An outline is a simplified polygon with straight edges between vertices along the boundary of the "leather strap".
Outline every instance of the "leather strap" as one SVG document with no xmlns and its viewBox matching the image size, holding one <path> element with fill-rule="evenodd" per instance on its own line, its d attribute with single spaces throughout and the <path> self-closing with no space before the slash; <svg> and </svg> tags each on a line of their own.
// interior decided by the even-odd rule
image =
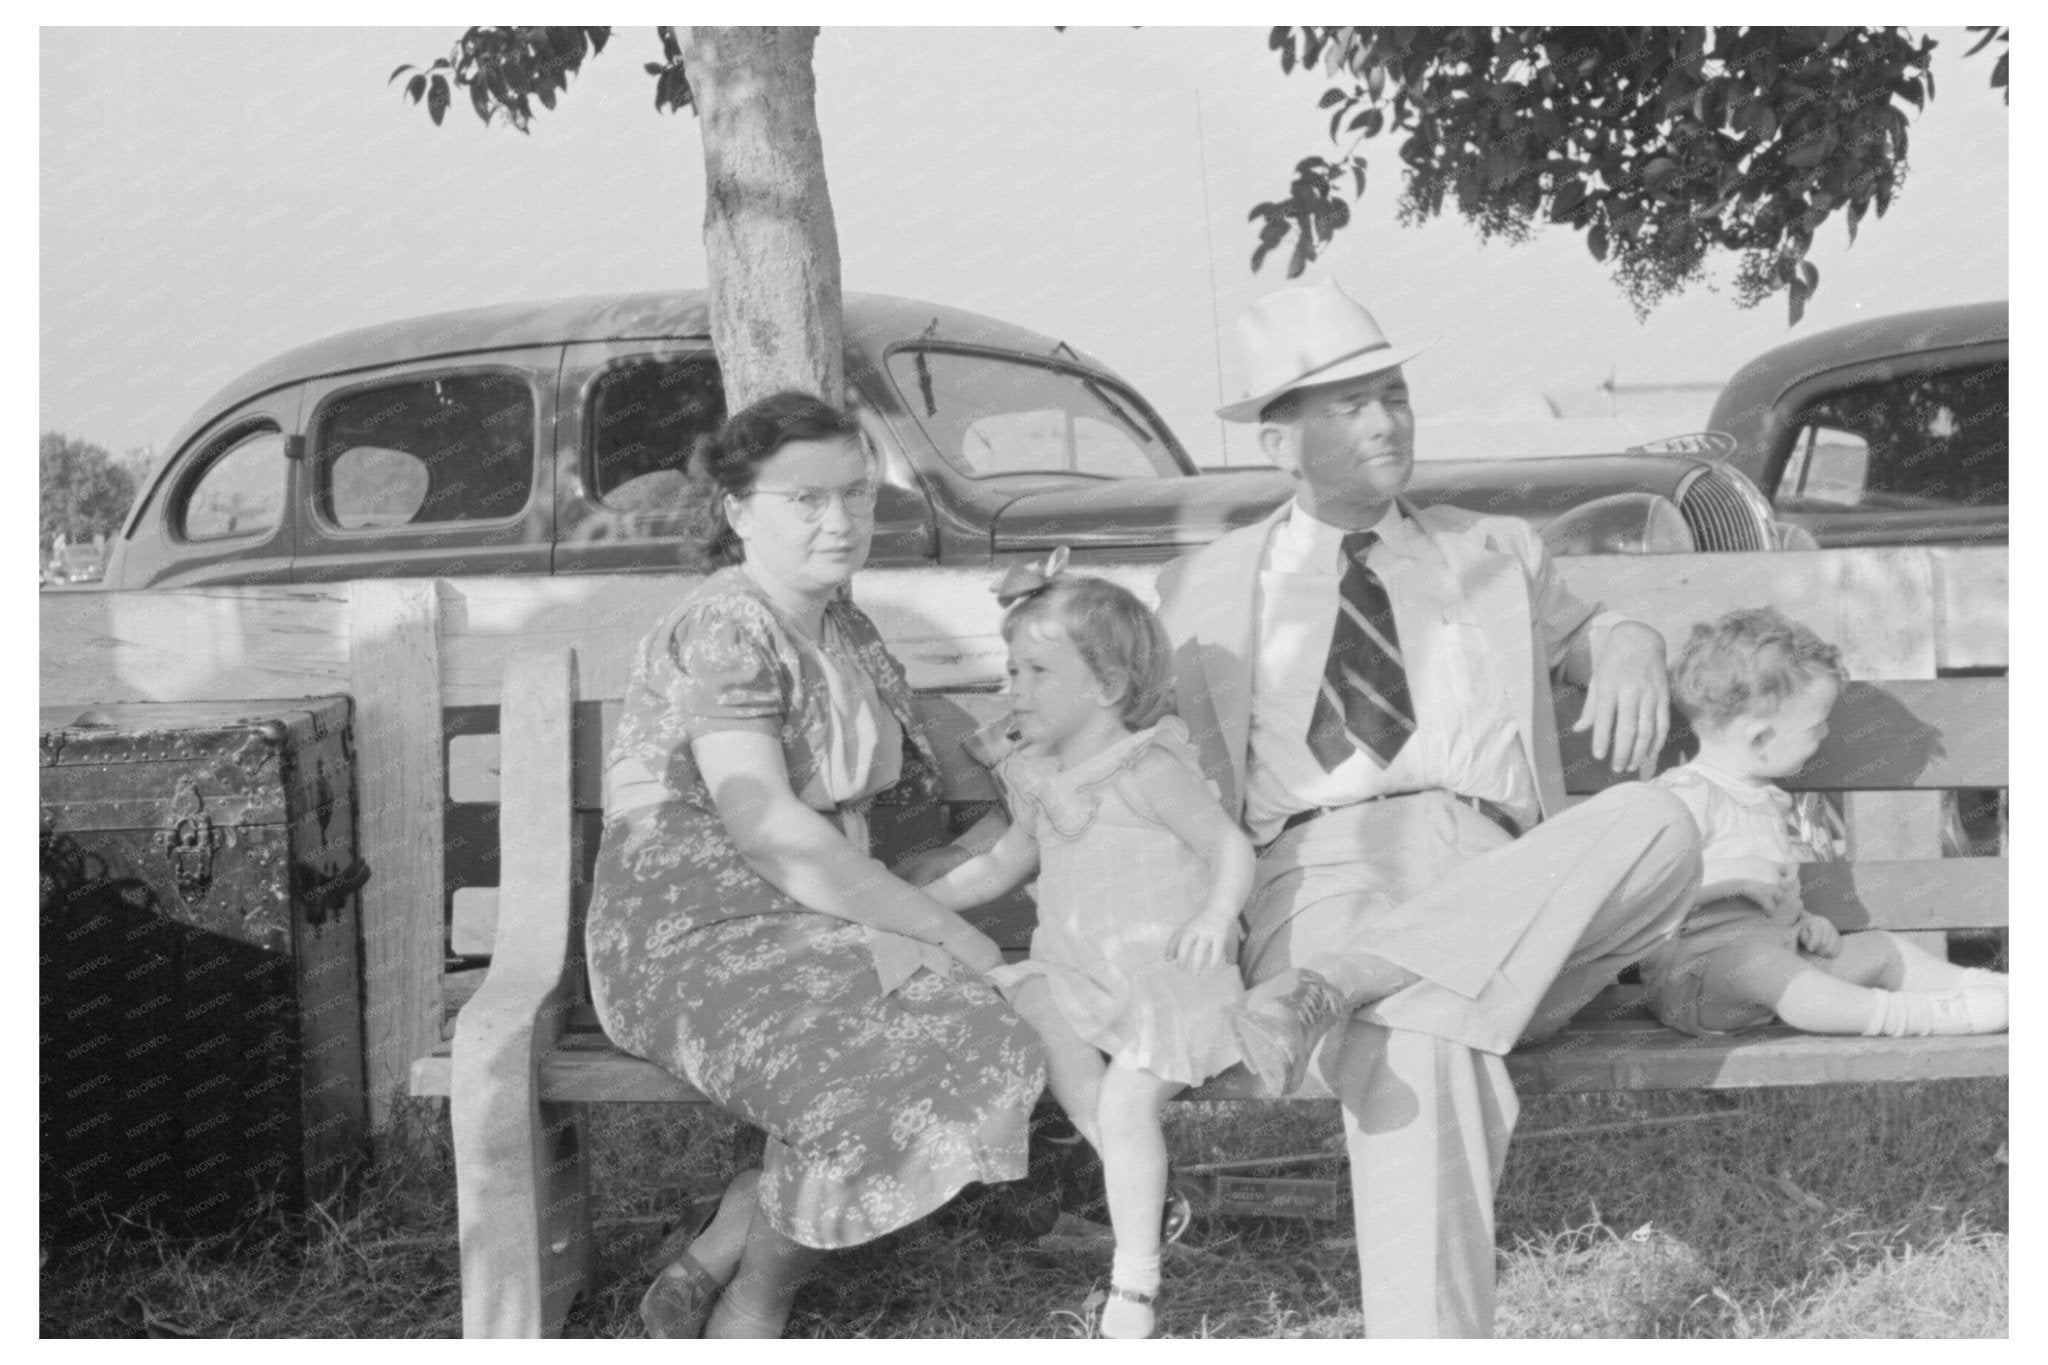
<svg viewBox="0 0 2048 1365">
<path fill-rule="evenodd" d="M 1523 832 L 1519 824 L 1507 810 L 1490 799 L 1458 793 L 1448 793 L 1455 800 L 1468 806 L 1500 827 L 1512 838 L 1518 838 Z M 1293 813 L 1284 820 L 1278 835 L 1260 851 L 1271 847 L 1285 833 L 1329 811 L 1347 807 L 1313 807 Z M 1419 794 L 1415 792 L 1400 792 L 1368 797 L 1354 804 L 1361 804 Z"/>
</svg>

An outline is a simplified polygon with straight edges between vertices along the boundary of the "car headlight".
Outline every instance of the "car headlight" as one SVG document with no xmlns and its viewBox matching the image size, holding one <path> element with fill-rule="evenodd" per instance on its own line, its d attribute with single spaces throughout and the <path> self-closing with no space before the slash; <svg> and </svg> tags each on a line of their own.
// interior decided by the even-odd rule
<svg viewBox="0 0 2048 1365">
<path fill-rule="evenodd" d="M 1551 520 L 1540 532 L 1548 550 L 1554 555 L 1687 553 L 1695 549 L 1692 534 L 1677 506 L 1662 496 L 1646 493 L 1620 493 L 1581 504 Z"/>
</svg>

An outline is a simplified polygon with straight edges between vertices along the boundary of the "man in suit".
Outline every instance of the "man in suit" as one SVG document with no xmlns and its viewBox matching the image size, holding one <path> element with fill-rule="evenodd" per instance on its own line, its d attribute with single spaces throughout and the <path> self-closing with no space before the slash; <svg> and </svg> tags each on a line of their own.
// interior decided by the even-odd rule
<svg viewBox="0 0 2048 1365">
<path fill-rule="evenodd" d="M 1302 1093 L 1334 1093 L 1342 1103 L 1352 1175 L 1367 1336 L 1490 1336 L 1494 1288 L 1493 1196 L 1518 1108 L 1501 1054 L 1555 1029 L 1679 923 L 1699 882 L 1698 832 L 1675 798 L 1630 781 L 1566 811 L 1549 683 L 1553 673 L 1589 688 L 1577 729 L 1591 729 L 1595 758 L 1647 772 L 1666 737 L 1667 699 L 1662 638 L 1648 626 L 1589 608 L 1564 586 L 1526 522 L 1445 507 L 1417 508 L 1400 497 L 1412 470 L 1414 425 L 1402 365 L 1420 347 L 1393 347 L 1364 308 L 1330 283 L 1287 287 L 1258 302 L 1238 324 L 1249 392 L 1219 415 L 1258 423 L 1261 450 L 1294 479 L 1295 497 L 1272 516 L 1171 563 L 1158 580 L 1162 617 L 1175 646 L 1178 705 L 1225 800 L 1261 851 L 1241 957 L 1266 1031 L 1305 1049 L 1331 1021 Z"/>
</svg>

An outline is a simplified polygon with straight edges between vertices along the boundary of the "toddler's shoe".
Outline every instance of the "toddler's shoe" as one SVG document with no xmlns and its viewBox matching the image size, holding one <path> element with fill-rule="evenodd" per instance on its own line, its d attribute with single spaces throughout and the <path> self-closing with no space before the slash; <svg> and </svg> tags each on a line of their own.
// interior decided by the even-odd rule
<svg viewBox="0 0 2048 1365">
<path fill-rule="evenodd" d="M 2008 992 L 2003 984 L 1972 984 L 1948 991 L 1888 991 L 1877 1017 L 1865 1031 L 1866 1036 L 1882 1035 L 1891 1037 L 1989 1034 L 2007 1031 L 2009 1019 Z"/>
<path fill-rule="evenodd" d="M 1288 1094 L 1300 1087 L 1317 1042 L 1345 1016 L 1343 996 L 1323 977 L 1312 969 L 1289 969 L 1249 990 L 1240 1013 L 1233 1019 L 1233 1029 L 1247 1065 L 1271 1094 Z"/>
</svg>

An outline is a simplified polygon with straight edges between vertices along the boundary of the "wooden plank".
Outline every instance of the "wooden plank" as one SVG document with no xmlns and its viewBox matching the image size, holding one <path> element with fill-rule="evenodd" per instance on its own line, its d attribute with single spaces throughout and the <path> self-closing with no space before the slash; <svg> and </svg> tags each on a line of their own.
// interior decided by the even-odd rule
<svg viewBox="0 0 2048 1365">
<path fill-rule="evenodd" d="M 1934 570 L 1930 552 L 1920 548 L 1810 551 L 1792 553 L 1574 557 L 1555 561 L 1566 582 L 1583 598 L 1648 623 L 1662 632 L 1673 657 L 1695 623 L 1709 621 L 1736 607 L 1773 605 L 1840 647 L 1853 678 L 1933 677 L 1936 663 Z"/>
<path fill-rule="evenodd" d="M 485 957 L 493 953 L 499 910 L 498 887 L 462 887 L 452 892 L 449 937 L 450 952 L 463 957 Z"/>
<path fill-rule="evenodd" d="M 39 593 L 39 692 L 42 705 L 84 705 L 131 701 L 179 701 L 293 698 L 350 691 L 349 594 L 345 584 L 323 587 L 274 586 L 160 591 Z"/>
<path fill-rule="evenodd" d="M 1644 1021 L 1596 1030 L 1573 1028 L 1541 1044 L 1509 1054 L 1506 1065 L 1519 1091 L 1568 1092 L 1653 1089 L 1714 1089 L 2001 1076 L 2009 1073 L 2007 1035 L 1890 1039 L 1813 1036 L 1777 1026 L 1728 1038 L 1696 1038 Z"/>
<path fill-rule="evenodd" d="M 1936 572 L 1939 652 L 1937 662 L 1942 669 L 2005 667 L 2009 665 L 2009 555 L 2005 546 L 1935 548 L 1929 550 Z"/>
<path fill-rule="evenodd" d="M 1963 787 L 2008 786 L 2008 678 L 1988 677 L 1850 682 L 1830 718 L 1830 735 L 1803 771 L 1781 783 L 1790 791 L 1930 790 Z M 1590 757 L 1590 735 L 1570 731 L 1583 697 L 1577 689 L 1560 688 L 1556 699 L 1561 758 L 1569 793 L 1588 795 L 1624 779 Z M 1688 743 L 1683 718 L 1674 718 L 1674 730 L 1659 763 L 1662 768 L 1677 763 Z"/>
<path fill-rule="evenodd" d="M 1855 642 L 1851 667 L 1861 677 L 1926 676 L 1938 661 L 1949 668 L 2004 662 L 2006 550 L 1996 547 L 1965 550 L 1836 550 L 1783 554 L 1570 558 L 1557 561 L 1564 578 L 1581 595 L 1645 617 L 1676 641 L 1691 622 L 1735 605 L 1772 601 L 1839 642 Z M 347 690 L 349 584 L 40 594 L 40 685 L 43 703 L 293 697 Z M 522 646 L 558 642 L 580 647 L 585 698 L 614 701 L 622 694 L 633 648 L 650 625 L 697 579 L 679 574 L 443 579 L 443 701 L 449 705 L 496 702 L 505 658 Z M 998 682 L 1003 657 L 990 587 L 996 570 L 868 570 L 856 580 L 855 594 L 903 654 L 914 685 L 929 688 Z M 1091 568 L 1124 583 L 1150 602 L 1157 565 Z M 1913 623 L 1937 620 L 1954 641 L 1937 651 Z"/>
<path fill-rule="evenodd" d="M 1989 677 L 1849 683 L 1829 718 L 1829 735 L 1806 769 L 1783 784 L 1790 789 L 1839 791 L 2008 786 L 2008 678 Z"/>
<path fill-rule="evenodd" d="M 2006 927 L 2009 917 L 2009 864 L 2005 858 L 1935 858 L 1921 861 L 1889 860 L 1801 864 L 1801 895 L 1806 908 L 1825 916 L 1845 931 L 1875 927 L 1901 931 L 1990 928 Z"/>
<path fill-rule="evenodd" d="M 570 790 L 571 704 L 574 692 L 573 656 L 561 650 L 524 652 L 511 663 L 504 683 L 506 756 L 501 908 L 504 925 L 490 973 L 459 1015 L 451 1048 L 451 1130 L 455 1148 L 465 1337 L 553 1335 L 594 1269 L 587 1155 L 581 1107 L 549 1105 L 538 1091 L 538 1069 L 560 1035 L 572 994 L 572 836 L 565 813 Z"/>
<path fill-rule="evenodd" d="M 1843 797 L 1849 859 L 1857 861 L 1941 859 L 1944 815 L 1941 792 L 1905 792 L 1849 792 Z M 1935 930 L 1921 933 L 1906 933 L 1906 937 L 1933 956 L 1947 957 L 1946 935 Z"/>
<path fill-rule="evenodd" d="M 2009 749 L 2005 733 L 2009 681 L 2004 678 L 1950 678 L 1850 683 L 1831 720 L 1831 735 L 1805 771 L 1784 784 L 1790 789 L 1828 791 L 2006 786 Z M 985 770 L 961 752 L 958 742 L 1008 709 L 1004 694 L 984 691 L 924 693 L 918 699 L 919 711 L 941 759 L 943 780 L 953 800 L 994 800 L 996 791 Z M 618 702 L 582 702 L 577 707 L 575 808 L 601 810 L 602 763 L 621 708 Z M 493 803 L 497 798 L 498 736 L 489 734 L 458 735 L 449 742 L 449 800 Z M 1581 704 L 1577 692 L 1561 692 L 1556 702 L 1570 792 L 1589 795 L 1620 779 L 1590 761 L 1588 736 L 1571 734 L 1569 727 Z M 1677 762 L 1678 738 L 1674 738 L 1668 761 Z"/>
<path fill-rule="evenodd" d="M 2000 1076 L 2010 1073 L 2007 1035 L 1894 1039 L 1819 1037 L 1776 1026 L 1730 1038 L 1697 1039 L 1637 1017 L 1590 1028 L 1576 1024 L 1552 1040 L 1508 1054 L 1507 1066 L 1518 1090 L 1524 1093 L 1804 1085 Z M 649 1062 L 623 1054 L 593 1035 L 574 1035 L 541 1062 L 541 1095 L 557 1102 L 702 1103 L 699 1092 Z M 1181 1094 L 1187 1100 L 1265 1099 L 1240 1071 L 1233 1071 L 1207 1085 Z M 448 1094 L 451 1066 L 445 1052 L 422 1058 L 413 1070 L 413 1093 L 431 1096 Z M 1329 1102 L 1305 1096 L 1288 1102 Z"/>
<path fill-rule="evenodd" d="M 433 1046 L 441 1032 L 443 793 L 438 637 L 439 603 L 431 580 L 372 580 L 350 584 L 348 689 L 354 695 L 361 852 L 373 874 L 362 892 L 366 1064 L 372 1132 L 383 1133 L 391 1121 L 393 1097 L 405 1086 L 412 1060 Z"/>
<path fill-rule="evenodd" d="M 447 747 L 447 799 L 452 802 L 477 803 L 496 803 L 499 799 L 499 767 L 500 737 L 496 734 L 472 734 L 455 735 L 449 739 Z"/>
<path fill-rule="evenodd" d="M 496 703 L 507 663 L 515 654 L 542 647 L 574 648 L 578 653 L 579 695 L 586 700 L 616 700 L 623 696 L 635 650 L 647 630 L 699 580 L 700 575 L 585 575 L 559 578 L 469 578 L 444 581 L 442 704 L 446 706 Z"/>
</svg>

